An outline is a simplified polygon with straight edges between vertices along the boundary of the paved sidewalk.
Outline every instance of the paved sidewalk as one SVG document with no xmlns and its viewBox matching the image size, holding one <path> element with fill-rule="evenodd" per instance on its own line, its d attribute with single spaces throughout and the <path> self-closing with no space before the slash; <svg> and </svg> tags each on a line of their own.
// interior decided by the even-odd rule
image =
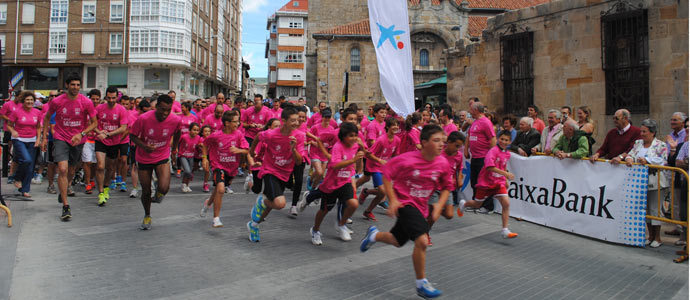
<svg viewBox="0 0 690 300">
<path fill-rule="evenodd" d="M 221 217 L 225 228 L 211 228 L 211 213 L 203 219 L 198 216 L 202 201 L 207 197 L 197 181 L 191 194 L 181 194 L 179 180 L 173 177 L 172 189 L 162 204 L 152 204 L 153 230 L 145 232 L 137 230 L 144 214 L 139 199 L 129 199 L 127 193 L 113 192 L 107 207 L 97 207 L 97 194 L 86 195 L 79 191 L 70 201 L 74 220 L 64 223 L 59 220 L 60 208 L 55 196 L 44 193 L 47 184 L 32 187 L 35 202 L 11 202 L 15 226 L 7 229 L 4 214 L 0 216 L 0 299 L 142 299 L 161 298 L 184 299 L 416 299 L 410 244 L 400 249 L 378 244 L 365 254 L 358 252 L 359 242 L 370 223 L 388 231 L 394 222 L 379 209 L 375 210 L 379 222 L 364 221 L 361 217 L 362 207 L 354 215 L 353 242 L 341 242 L 334 231 L 335 213 L 328 214 L 322 226 L 324 245 L 318 247 L 311 245 L 309 231 L 317 208 L 310 207 L 296 219 L 289 219 L 287 209 L 271 213 L 261 227 L 261 243 L 249 243 L 245 225 L 249 218 L 249 210 L 256 197 L 242 191 L 243 178 L 237 178 L 232 187 L 238 193 L 225 196 Z M 500 216 L 466 213 L 462 219 L 439 220 L 432 230 L 433 245 L 427 253 L 427 277 L 450 299 L 618 299 L 632 298 L 688 299 L 688 264 L 673 264 L 674 251 L 681 248 L 667 244 L 657 249 L 642 249 L 606 243 L 528 223 L 511 220 L 511 229 L 521 235 L 516 240 L 503 240 L 500 236 Z"/>
</svg>

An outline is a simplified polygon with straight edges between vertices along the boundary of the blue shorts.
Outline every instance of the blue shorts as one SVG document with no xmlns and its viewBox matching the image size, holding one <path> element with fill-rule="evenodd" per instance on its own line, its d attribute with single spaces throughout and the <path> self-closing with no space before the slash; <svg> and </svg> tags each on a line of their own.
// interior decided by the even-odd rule
<svg viewBox="0 0 690 300">
<path fill-rule="evenodd" d="M 382 177 L 382 173 L 378 172 L 372 172 L 371 175 L 374 187 L 376 188 L 382 185 L 383 185 Z"/>
</svg>

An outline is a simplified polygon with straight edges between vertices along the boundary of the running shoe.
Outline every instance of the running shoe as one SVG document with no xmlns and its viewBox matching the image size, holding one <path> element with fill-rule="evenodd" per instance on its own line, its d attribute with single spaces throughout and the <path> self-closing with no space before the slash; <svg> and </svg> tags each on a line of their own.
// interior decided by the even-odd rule
<svg viewBox="0 0 690 300">
<path fill-rule="evenodd" d="M 250 186 L 253 182 L 252 176 L 247 176 L 245 179 L 243 188 L 248 195 L 250 188 Z"/>
<path fill-rule="evenodd" d="M 227 188 L 226 186 L 225 193 L 228 194 L 234 194 L 234 191 L 228 186 Z"/>
<path fill-rule="evenodd" d="M 349 217 L 346 221 L 346 224 L 352 224 L 353 222 L 354 221 L 350 218 Z"/>
<path fill-rule="evenodd" d="M 47 193 L 52 194 L 57 194 L 57 191 L 54 185 L 49 185 L 47 188 Z"/>
<path fill-rule="evenodd" d="M 311 176 L 308 176 L 307 179 L 306 183 L 307 191 L 311 191 L 313 190 L 312 185 L 312 181 Z"/>
<path fill-rule="evenodd" d="M 388 203 L 387 199 L 386 201 L 383 201 L 378 204 L 378 206 L 385 210 L 387 210 L 389 206 Z"/>
<path fill-rule="evenodd" d="M 376 235 L 379 231 L 376 226 L 370 226 L 367 231 L 367 233 L 362 240 L 360 246 L 360 251 L 362 252 L 366 252 L 370 247 L 376 243 L 376 241 L 371 241 L 372 237 Z"/>
<path fill-rule="evenodd" d="M 294 219 L 298 214 L 298 211 L 297 206 L 291 206 L 290 210 L 290 214 L 289 216 Z"/>
<path fill-rule="evenodd" d="M 375 216 L 372 212 L 367 212 L 366 210 L 363 214 L 364 219 L 370 220 L 373 221 L 377 221 L 377 220 Z"/>
<path fill-rule="evenodd" d="M 215 217 L 213 220 L 213 222 L 212 227 L 215 228 L 219 228 L 224 226 L 219 217 Z"/>
<path fill-rule="evenodd" d="M 67 191 L 67 195 L 70 197 L 76 196 L 75 195 L 75 193 L 72 186 L 69 186 Z"/>
<path fill-rule="evenodd" d="M 259 195 L 257 198 L 255 205 L 252 208 L 251 213 L 251 217 L 252 221 L 257 223 L 261 222 L 261 218 L 266 208 L 263 202 L 263 195 Z"/>
<path fill-rule="evenodd" d="M 85 194 L 92 194 L 94 186 L 89 183 L 85 188 Z"/>
<path fill-rule="evenodd" d="M 242 167 L 238 168 L 238 176 L 242 177 L 242 176 L 246 175 L 245 174 L 242 168 L 240 168 Z"/>
<path fill-rule="evenodd" d="M 150 230 L 152 226 L 152 220 L 150 216 L 145 216 L 142 222 L 142 223 L 139 228 L 141 229 L 139 230 Z"/>
<path fill-rule="evenodd" d="M 161 193 L 157 192 L 156 192 L 155 196 L 152 200 L 153 202 L 158 203 L 162 203 L 165 197 L 165 195 Z"/>
<path fill-rule="evenodd" d="M 252 221 L 249 221 L 247 224 L 247 228 L 249 232 L 249 240 L 252 242 L 258 242 L 260 241 L 259 230 L 258 226 L 253 226 Z"/>
<path fill-rule="evenodd" d="M 461 200 L 456 211 L 458 217 L 463 217 L 464 215 L 464 210 L 463 212 L 466 202 L 465 200 Z"/>
<path fill-rule="evenodd" d="M 187 184 L 183 183 L 181 188 L 181 192 L 183 193 L 187 193 L 188 191 L 187 192 L 188 187 Z"/>
<path fill-rule="evenodd" d="M 126 182 L 120 182 L 120 186 L 119 188 L 120 192 L 127 192 L 127 186 Z"/>
<path fill-rule="evenodd" d="M 309 193 L 309 191 L 304 191 L 306 192 L 303 192 L 297 204 L 298 210 L 300 213 L 304 211 L 308 204 L 307 203 L 306 198 Z"/>
<path fill-rule="evenodd" d="M 181 171 L 182 170 L 178 169 L 175 174 L 176 178 L 181 178 Z"/>
<path fill-rule="evenodd" d="M 367 188 L 363 188 L 358 198 L 359 204 L 362 205 L 366 200 L 366 196 L 367 198 L 368 194 Z"/>
<path fill-rule="evenodd" d="M 15 181 L 14 175 L 10 175 L 9 177 L 8 175 L 7 184 L 13 184 Z"/>
<path fill-rule="evenodd" d="M 519 235 L 516 233 L 514 233 L 509 230 L 503 230 L 502 233 L 502 237 L 505 239 L 510 239 L 515 238 Z"/>
<path fill-rule="evenodd" d="M 105 206 L 105 205 L 107 202 L 107 198 L 106 198 L 104 193 L 99 193 L 98 198 L 98 206 Z"/>
<path fill-rule="evenodd" d="M 339 226 L 336 222 L 336 231 L 337 231 L 340 238 L 344 241 L 350 241 L 351 239 L 350 231 L 348 227 L 347 229 L 347 226 Z M 341 228 L 344 227 L 346 228 Z"/>
<path fill-rule="evenodd" d="M 64 221 L 70 221 L 72 216 L 71 215 L 71 210 L 68 204 L 67 206 L 63 206 L 62 209 L 61 220 Z"/>
<path fill-rule="evenodd" d="M 116 190 L 117 188 L 117 181 L 115 180 L 111 180 L 111 181 L 108 187 L 113 190 Z"/>
<path fill-rule="evenodd" d="M 41 184 L 42 180 L 42 178 L 41 174 L 36 173 L 32 179 L 31 182 L 33 184 Z"/>
<path fill-rule="evenodd" d="M 203 192 L 208 193 L 210 190 L 209 184 L 205 182 L 203 185 Z"/>
<path fill-rule="evenodd" d="M 489 214 L 490 212 L 489 210 L 483 207 L 481 207 L 478 211 L 478 213 L 485 214 Z"/>
<path fill-rule="evenodd" d="M 429 299 L 430 298 L 434 298 L 439 297 L 442 293 L 442 291 L 438 290 L 433 287 L 431 283 L 425 280 L 424 285 L 423 283 L 422 287 L 417 288 L 417 294 L 421 297 Z"/>
<path fill-rule="evenodd" d="M 129 197 L 132 198 L 136 198 L 138 195 L 138 189 L 135 188 L 134 187 L 130 193 Z"/>
<path fill-rule="evenodd" d="M 310 228 L 311 240 L 313 245 L 322 245 L 322 237 L 321 239 L 322 233 L 321 235 L 320 231 L 314 231 L 312 226 L 312 228 Z"/>
<path fill-rule="evenodd" d="M 102 193 L 108 201 L 109 199 L 109 193 L 110 189 L 111 188 L 108 187 L 104 188 L 104 189 Z"/>
<path fill-rule="evenodd" d="M 207 200 L 202 204 L 202 208 L 200 212 L 200 217 L 205 217 L 209 210 L 210 206 L 207 206 L 206 201 L 209 201 Z"/>
</svg>

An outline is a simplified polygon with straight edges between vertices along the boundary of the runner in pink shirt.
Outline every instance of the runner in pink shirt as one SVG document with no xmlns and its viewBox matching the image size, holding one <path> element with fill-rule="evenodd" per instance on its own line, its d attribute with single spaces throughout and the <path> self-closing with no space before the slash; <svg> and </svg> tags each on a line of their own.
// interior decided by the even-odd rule
<svg viewBox="0 0 690 300">
<path fill-rule="evenodd" d="M 13 159 L 18 165 L 14 184 L 22 196 L 30 198 L 30 191 L 33 174 L 36 155 L 36 150 L 41 144 L 41 121 L 40 123 L 41 112 L 33 107 L 35 99 L 34 94 L 29 91 L 25 91 L 16 97 L 20 102 L 21 106 L 10 115 L 7 129 L 11 134 L 12 140 L 14 144 L 13 151 Z"/>
<path fill-rule="evenodd" d="M 97 163 L 96 177 L 97 187 L 99 192 L 98 201 L 98 206 L 104 206 L 109 198 L 110 187 L 103 187 L 114 178 L 117 160 L 121 153 L 127 153 L 129 147 L 127 143 L 122 143 L 122 138 L 121 134 L 127 130 L 127 125 L 129 115 L 124 107 L 117 103 L 118 95 L 118 89 L 112 86 L 107 88 L 105 95 L 105 102 L 96 107 L 96 112 L 98 119 L 98 126 L 95 130 L 96 134 L 95 148 Z"/>
<path fill-rule="evenodd" d="M 381 103 L 377 103 L 379 104 L 374 105 L 373 110 L 375 115 L 375 119 L 371 122 L 368 125 L 363 131 L 365 135 L 365 140 L 363 140 L 367 147 L 371 147 L 378 138 L 386 135 L 386 125 L 385 120 L 387 115 L 387 111 L 385 105 Z M 367 162 L 366 158 L 362 161 L 364 165 L 363 176 L 357 179 L 356 184 L 357 188 L 361 186 L 370 180 L 373 172 L 366 168 Z"/>
<path fill-rule="evenodd" d="M 250 242 L 258 242 L 260 238 L 258 224 L 274 209 L 283 209 L 286 202 L 283 192 L 296 163 L 301 164 L 306 153 L 304 148 L 305 134 L 296 130 L 299 126 L 299 116 L 297 111 L 291 107 L 283 110 L 281 117 L 282 123 L 280 128 L 264 131 L 256 135 L 249 152 L 253 154 L 258 142 L 265 142 L 266 148 L 263 163 L 259 176 L 263 181 L 265 199 L 260 194 L 251 211 L 251 220 L 247 224 Z"/>
<path fill-rule="evenodd" d="M 201 148 L 201 136 L 199 135 L 200 127 L 198 123 L 193 122 L 189 126 L 186 134 L 181 134 L 178 152 L 178 165 L 183 169 L 182 180 L 182 193 L 188 193 L 192 191 L 188 184 L 193 180 L 193 175 L 194 167 L 199 160 L 195 160 L 196 151 Z"/>
<path fill-rule="evenodd" d="M 375 158 L 367 159 L 365 169 L 370 172 L 373 180 L 374 190 L 369 190 L 363 187 L 358 199 L 360 205 L 364 203 L 368 195 L 375 195 L 375 197 L 367 208 L 363 213 L 364 218 L 369 220 L 376 221 L 376 218 L 372 212 L 375 207 L 384 199 L 385 195 L 383 184 L 383 166 L 393 157 L 397 155 L 400 144 L 400 139 L 394 134 L 399 129 L 398 122 L 393 118 L 385 120 L 385 125 L 386 135 L 379 136 L 370 148 L 371 153 Z"/>
<path fill-rule="evenodd" d="M 439 121 L 441 124 L 443 128 L 446 135 L 450 135 L 453 132 L 458 131 L 458 130 L 457 126 L 453 123 L 452 117 L 453 115 L 453 111 L 449 104 L 444 104 L 439 108 L 441 108 L 439 114 Z"/>
<path fill-rule="evenodd" d="M 213 114 L 207 116 L 204 120 L 203 125 L 207 125 L 211 127 L 213 133 L 214 133 L 218 131 L 222 131 L 223 127 L 223 123 L 222 118 L 224 112 L 223 111 L 221 106 L 216 106 Z"/>
<path fill-rule="evenodd" d="M 470 100 L 471 104 L 469 112 L 474 120 L 468 129 L 467 134 L 467 138 L 465 144 L 464 155 L 467 159 L 471 158 L 470 163 L 470 182 L 474 195 L 477 191 L 475 188 L 480 171 L 484 166 L 484 158 L 489 150 L 495 146 L 497 141 L 493 125 L 489 119 L 484 115 L 485 106 L 480 102 L 473 102 Z M 487 210 L 493 210 L 493 201 L 486 201 L 483 206 Z"/>
<path fill-rule="evenodd" d="M 259 173 L 262 169 L 262 164 L 266 148 L 265 143 L 259 142 L 254 150 L 255 154 L 253 157 L 254 164 L 250 166 L 251 175 L 249 176 L 250 180 L 245 189 L 246 190 L 250 189 L 253 193 L 257 194 L 261 193 L 262 189 L 262 180 L 258 178 Z M 268 121 L 263 131 L 272 130 L 280 127 L 280 120 L 273 118 Z"/>
<path fill-rule="evenodd" d="M 259 94 L 256 94 L 254 100 L 254 106 L 246 109 L 243 113 L 242 123 L 245 129 L 245 136 L 250 144 L 256 136 L 259 131 L 264 127 L 267 121 L 273 117 L 273 114 L 268 107 L 263 106 L 262 100 L 263 96 Z"/>
<path fill-rule="evenodd" d="M 67 86 L 67 93 L 52 100 L 49 109 L 44 118 L 43 123 L 49 125 L 51 116 L 55 112 L 53 156 L 58 168 L 58 182 L 59 194 L 58 201 L 63 203 L 61 219 L 68 222 L 72 216 L 67 197 L 69 183 L 74 176 L 76 167 L 81 155 L 85 136 L 93 130 L 98 124 L 93 103 L 87 98 L 79 93 L 81 86 L 81 78 L 74 73 L 67 76 L 65 82 Z M 42 150 L 47 151 L 47 131 L 44 131 Z"/>
<path fill-rule="evenodd" d="M 224 125 L 223 129 L 212 134 L 203 141 L 202 148 L 202 163 L 207 170 L 209 167 L 213 168 L 213 179 L 215 187 L 209 199 L 204 202 L 202 209 L 202 214 L 206 211 L 212 202 L 214 209 L 214 215 L 212 227 L 216 228 L 223 227 L 222 223 L 219 216 L 222 203 L 222 198 L 225 192 L 225 187 L 230 185 L 233 179 L 237 174 L 241 159 L 241 156 L 245 156 L 248 152 L 249 145 L 241 132 L 238 131 L 240 120 L 239 112 L 234 111 L 223 112 L 222 120 Z M 253 160 L 249 159 L 253 165 Z"/>
<path fill-rule="evenodd" d="M 422 146 L 421 145 L 420 136 L 421 132 L 422 120 L 421 113 L 416 112 L 412 114 L 407 116 L 405 123 L 405 133 L 401 139 L 400 155 L 401 154 L 408 152 L 420 150 Z"/>
<path fill-rule="evenodd" d="M 85 194 L 92 194 L 97 185 L 96 184 L 95 180 L 97 172 L 96 168 L 97 162 L 95 147 L 96 139 L 96 128 L 85 136 L 85 142 L 82 149 L 81 162 L 82 162 L 81 166 L 84 173 L 84 182 L 86 183 L 85 190 Z M 94 108 L 102 103 L 101 94 L 100 90 L 96 89 L 93 89 L 88 92 L 87 97 L 92 101 Z M 68 190 L 68 196 L 73 196 L 71 186 Z"/>
<path fill-rule="evenodd" d="M 511 232 L 508 228 L 510 199 L 509 199 L 506 187 L 507 183 L 506 180 L 513 180 L 515 175 L 505 170 L 510 157 L 510 153 L 507 149 L 511 142 L 511 133 L 508 131 L 502 131 L 499 135 L 499 144 L 487 152 L 484 161 L 484 167 L 481 169 L 476 187 L 475 195 L 473 200 L 461 201 L 458 210 L 458 216 L 462 218 L 464 207 L 470 207 L 479 208 L 485 200 L 493 196 L 497 198 L 501 204 L 502 208 L 502 231 L 501 233 L 503 238 L 515 238 L 519 234 Z"/>
<path fill-rule="evenodd" d="M 181 104 L 176 98 L 176 93 L 174 90 L 170 90 L 168 93 L 168 97 L 169 96 L 173 99 L 173 103 L 171 111 L 173 114 L 180 115 L 182 114 L 182 109 Z"/>
<path fill-rule="evenodd" d="M 327 108 L 321 111 L 322 118 L 320 123 L 310 128 L 309 133 L 318 138 L 318 141 L 321 141 L 329 153 L 334 144 L 337 142 L 337 135 L 338 131 L 333 129 L 329 124 L 332 116 L 331 110 Z M 324 177 L 326 165 L 328 161 L 328 159 L 318 146 L 318 142 L 314 139 L 310 139 L 309 157 L 311 161 L 311 166 L 313 169 L 313 173 L 311 179 L 314 184 L 311 185 L 314 190 L 316 188 Z"/>
<path fill-rule="evenodd" d="M 138 166 L 138 175 L 141 182 L 142 192 L 141 200 L 145 212 L 145 216 L 140 227 L 141 230 L 150 230 L 152 221 L 150 214 L 151 202 L 161 203 L 169 190 L 170 180 L 170 162 L 171 152 L 175 158 L 180 135 L 180 117 L 171 113 L 172 99 L 167 95 L 162 95 L 158 97 L 155 111 L 150 111 L 142 115 L 135 121 L 130 137 L 133 143 L 137 146 L 136 155 Z M 154 169 L 158 179 L 156 194 L 152 200 L 151 193 L 151 182 Z"/>
<path fill-rule="evenodd" d="M 0 109 L 0 117 L 3 121 L 3 130 L 4 134 L 3 141 L 4 143 L 8 144 L 8 148 L 3 150 L 13 152 L 11 135 L 7 128 L 7 125 L 10 117 L 14 111 L 21 108 L 22 104 L 17 96 L 13 101 L 8 100 L 4 103 Z M 16 170 L 17 166 L 16 162 L 12 161 L 9 172 L 8 179 L 8 185 L 14 181 L 14 177 Z"/>
<path fill-rule="evenodd" d="M 203 192 L 207 193 L 210 192 L 210 187 L 208 183 L 208 182 L 210 175 L 210 170 L 205 168 L 202 168 L 204 172 L 203 184 L 202 186 Z M 212 131 L 210 126 L 206 125 L 205 125 L 201 127 L 201 137 L 199 143 L 202 145 L 206 138 L 207 138 L 211 135 Z M 194 157 L 200 161 L 201 161 L 202 157 L 201 149 L 199 146 L 196 157 Z"/>
<path fill-rule="evenodd" d="M 322 116 L 321 116 L 320 112 L 316 112 L 308 119 L 307 123 L 307 127 L 311 127 L 310 128 L 316 124 L 319 124 L 321 120 Z M 318 107 L 319 105 L 319 111 L 321 111 L 327 108 L 327 106 L 325 102 L 319 102 Z M 335 129 L 339 129 L 337 121 L 332 119 L 329 124 Z"/>
<path fill-rule="evenodd" d="M 323 193 L 320 209 L 315 216 L 314 225 L 310 230 L 311 237 L 313 245 L 321 245 L 322 241 L 321 237 L 320 226 L 327 213 L 339 202 L 346 207 L 336 224 L 336 230 L 340 238 L 344 241 L 351 241 L 350 229 L 346 226 L 347 219 L 351 217 L 358 205 L 355 195 L 355 188 L 351 179 L 355 174 L 355 164 L 364 157 L 365 154 L 358 144 L 358 130 L 357 126 L 351 123 L 343 123 L 340 128 L 338 135 L 339 140 L 333 147 L 328 166 L 328 171 L 323 183 L 319 186 L 319 190 Z M 324 111 L 323 116 L 322 123 L 327 126 L 326 120 L 328 111 Z"/>
<path fill-rule="evenodd" d="M 367 128 L 370 123 L 369 119 L 366 116 L 363 109 L 362 108 L 358 108 L 357 111 L 357 115 L 358 121 L 360 125 L 361 130 L 366 131 Z M 385 105 L 384 108 L 385 110 Z"/>
<path fill-rule="evenodd" d="M 215 112 L 215 108 L 219 105 L 223 107 L 223 112 L 226 111 L 231 110 L 231 107 L 227 106 L 225 103 L 225 97 L 223 93 L 218 93 L 216 96 L 216 103 L 211 104 L 202 110 L 200 117 L 202 121 L 209 115 L 213 114 Z"/>
<path fill-rule="evenodd" d="M 282 113 L 281 103 L 285 101 L 285 97 L 284 96 L 280 96 L 280 98 L 276 101 L 274 102 L 272 107 L 271 108 L 272 118 L 275 118 L 280 119 L 281 111 Z"/>
<path fill-rule="evenodd" d="M 422 144 L 422 151 L 413 151 L 402 154 L 388 161 L 383 171 L 384 177 L 383 181 L 389 202 L 388 214 L 392 217 L 397 217 L 396 222 L 390 232 L 379 232 L 376 226 L 370 226 L 360 246 L 360 251 L 365 252 L 376 242 L 383 242 L 400 248 L 409 240 L 414 241 L 414 248 L 412 256 L 416 277 L 417 293 L 426 297 L 438 297 L 442 292 L 435 289 L 426 278 L 425 269 L 425 263 L 426 249 L 428 245 L 428 226 L 427 218 L 429 214 L 428 199 L 435 190 L 441 191 L 438 202 L 434 206 L 433 214 L 440 214 L 440 208 L 444 206 L 453 187 L 449 166 L 447 160 L 441 156 L 445 137 L 442 127 L 435 125 L 424 126 L 420 137 Z"/>
<path fill-rule="evenodd" d="M 182 104 L 182 114 L 180 114 L 182 126 L 181 129 L 181 136 L 183 136 L 189 133 L 189 127 L 192 123 L 196 123 L 198 119 L 198 118 L 191 113 L 192 105 L 191 103 L 187 102 L 183 103 Z"/>
<path fill-rule="evenodd" d="M 138 170 L 136 160 L 136 145 L 131 141 L 129 136 L 130 132 L 133 127 L 135 122 L 139 117 L 142 114 L 150 110 L 151 109 L 150 104 L 147 100 L 141 100 L 137 105 L 137 110 L 131 111 L 128 120 L 128 128 L 125 133 L 129 142 L 130 147 L 128 152 L 128 164 L 130 167 L 131 176 L 132 180 L 132 190 L 129 196 L 131 198 L 137 198 L 139 190 L 138 187 Z"/>
<path fill-rule="evenodd" d="M 297 204 L 301 196 L 304 177 L 304 171 L 306 166 L 310 160 L 308 155 L 304 155 L 302 164 L 295 164 L 293 171 L 288 181 L 288 185 L 291 189 L 293 194 L 290 210 L 290 217 L 295 219 L 298 214 Z M 307 110 L 305 106 L 293 106 L 298 112 L 299 126 L 296 130 L 302 133 L 304 133 L 307 139 L 313 139 L 316 137 L 308 132 L 308 128 L 306 126 L 307 116 Z M 310 144 L 305 141 L 305 147 Z"/>
</svg>

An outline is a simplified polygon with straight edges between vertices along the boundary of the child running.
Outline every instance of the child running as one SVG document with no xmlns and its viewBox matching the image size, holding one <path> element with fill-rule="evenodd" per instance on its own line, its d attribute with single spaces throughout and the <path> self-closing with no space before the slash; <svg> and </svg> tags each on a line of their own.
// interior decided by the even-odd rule
<svg viewBox="0 0 690 300">
<path fill-rule="evenodd" d="M 357 126 L 351 123 L 342 123 L 338 135 L 339 141 L 334 144 L 328 164 L 328 171 L 324 180 L 318 189 L 324 194 L 320 209 L 315 216 L 314 225 L 310 230 L 311 237 L 313 245 L 321 245 L 322 241 L 321 237 L 320 226 L 327 213 L 335 206 L 336 202 L 343 204 L 345 207 L 342 216 L 338 220 L 335 227 L 340 238 L 344 241 L 351 241 L 350 231 L 346 226 L 346 221 L 354 212 L 359 205 L 354 195 L 355 188 L 351 179 L 355 172 L 355 164 L 364 157 L 364 153 L 358 144 L 358 130 Z M 326 119 L 326 114 L 322 114 L 322 121 Z"/>
<path fill-rule="evenodd" d="M 199 135 L 200 128 L 199 123 L 193 122 L 188 125 L 187 132 L 182 134 L 180 140 L 178 154 L 179 152 L 178 163 L 182 168 L 183 172 L 182 179 L 182 192 L 187 193 L 192 192 L 191 188 L 188 186 L 193 179 L 193 166 L 195 165 L 195 161 L 194 157 L 199 146 L 201 137 Z M 183 104 L 183 112 L 185 106 Z"/>
<path fill-rule="evenodd" d="M 261 193 L 262 187 L 262 181 L 258 177 L 259 173 L 262 168 L 262 163 L 266 147 L 265 143 L 259 142 L 255 149 L 255 156 L 253 156 L 254 162 L 250 167 L 251 174 L 247 176 L 250 180 L 246 184 L 245 191 L 250 189 L 253 193 L 257 194 Z M 269 120 L 263 130 L 263 131 L 272 130 L 280 127 L 280 120 L 274 118 Z"/>
<path fill-rule="evenodd" d="M 203 184 L 202 186 L 203 192 L 207 193 L 210 192 L 210 187 L 208 183 L 208 182 L 210 175 L 210 170 L 202 167 L 202 168 L 204 172 Z M 199 142 L 199 144 L 203 144 L 206 138 L 207 138 L 211 135 L 212 131 L 211 127 L 207 125 L 204 125 L 201 129 L 201 136 Z M 202 152 L 200 147 L 199 146 L 196 156 L 194 157 L 200 161 L 201 161 L 202 157 Z"/>
<path fill-rule="evenodd" d="M 365 252 L 376 242 L 382 242 L 401 248 L 409 239 L 415 243 L 412 257 L 416 278 L 417 294 L 426 298 L 434 298 L 440 296 L 442 292 L 434 288 L 426 278 L 425 270 L 426 250 L 428 243 L 428 224 L 426 219 L 429 215 L 428 200 L 434 190 L 440 190 L 439 206 L 445 204 L 453 185 L 447 160 L 440 156 L 443 149 L 444 133 L 440 126 L 428 125 L 423 128 L 420 137 L 422 147 L 421 151 L 411 151 L 400 155 L 388 161 L 383 169 L 383 182 L 389 202 L 388 214 L 392 217 L 397 217 L 394 227 L 388 232 L 380 232 L 376 226 L 370 226 L 366 235 L 360 244 L 360 251 Z"/>
<path fill-rule="evenodd" d="M 263 181 L 263 185 L 265 198 L 260 194 L 250 213 L 251 220 L 247 224 L 249 235 L 249 240 L 253 242 L 260 242 L 259 225 L 273 208 L 279 210 L 285 207 L 286 202 L 284 194 L 285 186 L 296 164 L 301 164 L 305 153 L 304 147 L 305 137 L 304 133 L 296 130 L 299 126 L 299 117 L 297 111 L 291 107 L 287 107 L 281 112 L 282 125 L 278 128 L 261 132 L 255 136 L 249 152 L 253 154 L 258 142 L 264 142 L 266 146 L 262 169 L 259 173 L 259 177 Z"/>
<path fill-rule="evenodd" d="M 332 116 L 332 112 L 328 107 L 320 112 L 321 116 L 321 122 L 310 128 L 309 131 L 312 135 L 316 137 L 322 142 L 324 147 L 330 152 L 330 150 L 337 141 L 336 136 L 338 131 L 330 126 L 330 121 Z M 321 150 L 317 141 L 312 139 L 310 142 L 309 156 L 311 159 L 311 168 L 314 170 L 311 178 L 311 188 L 316 189 L 324 176 L 328 159 Z"/>
<path fill-rule="evenodd" d="M 461 201 L 457 211 L 459 217 L 463 216 L 463 211 L 465 207 L 479 208 L 486 199 L 495 196 L 499 201 L 502 207 L 502 231 L 501 233 L 503 238 L 515 238 L 519 234 L 511 232 L 508 228 L 509 214 L 509 205 L 510 203 L 506 187 L 506 180 L 513 180 L 515 175 L 505 170 L 510 157 L 510 153 L 507 148 L 511 143 L 511 132 L 503 130 L 499 134 L 498 144 L 488 152 L 485 158 L 484 165 L 479 174 L 478 181 L 476 185 L 477 190 L 473 200 Z"/>
<path fill-rule="evenodd" d="M 377 220 L 372 211 L 383 199 L 385 195 L 383 184 L 383 180 L 382 169 L 386 162 L 396 155 L 400 145 L 400 138 L 395 135 L 399 128 L 397 120 L 390 118 L 385 119 L 385 127 L 386 135 L 382 135 L 377 138 L 370 149 L 372 155 L 379 159 L 367 159 L 365 169 L 370 172 L 374 187 L 374 191 L 364 188 L 359 195 L 359 204 L 363 204 L 369 194 L 376 196 L 367 208 L 363 213 L 364 218 L 374 221 Z M 370 125 L 375 124 L 373 121 Z M 385 113 L 385 105 L 383 110 Z"/>
<path fill-rule="evenodd" d="M 240 156 L 247 154 L 249 146 L 242 132 L 238 130 L 240 119 L 238 112 L 234 111 L 227 111 L 222 115 L 223 126 L 223 130 L 215 132 L 205 139 L 202 145 L 202 163 L 205 169 L 209 169 L 209 160 L 213 171 L 213 175 L 214 189 L 209 200 L 205 201 L 202 209 L 202 214 L 206 214 L 203 210 L 207 210 L 212 201 L 214 208 L 214 216 L 212 226 L 215 228 L 224 227 L 219 217 L 222 204 L 222 198 L 225 193 L 225 188 L 231 184 L 233 178 L 237 175 L 240 162 Z"/>
</svg>

